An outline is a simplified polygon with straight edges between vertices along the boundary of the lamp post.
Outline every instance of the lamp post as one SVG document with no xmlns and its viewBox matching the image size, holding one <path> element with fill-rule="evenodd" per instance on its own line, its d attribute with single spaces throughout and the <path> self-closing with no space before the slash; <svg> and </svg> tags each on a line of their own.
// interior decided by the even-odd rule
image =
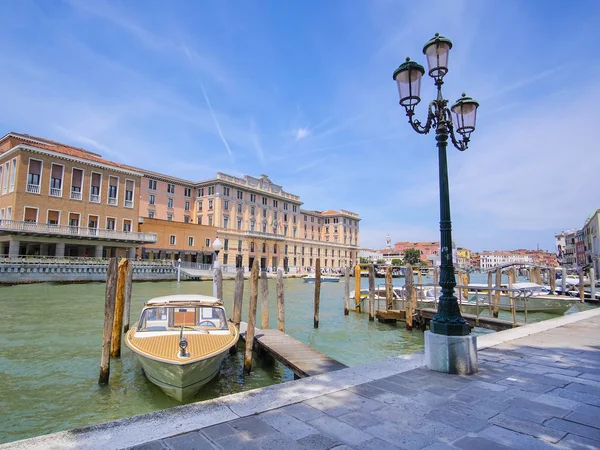
<svg viewBox="0 0 600 450">
<path fill-rule="evenodd" d="M 217 278 L 217 273 L 220 269 L 220 265 L 218 255 L 223 246 L 218 236 L 214 241 L 212 245 L 214 251 L 216 255 L 213 267 L 213 297 L 218 297 Z"/>
<path fill-rule="evenodd" d="M 181 258 L 178 258 L 177 276 L 177 280 L 178 284 L 180 282 L 181 272 Z"/>
<path fill-rule="evenodd" d="M 470 337 L 470 327 L 461 315 L 454 289 L 456 285 L 452 255 L 452 245 L 451 222 L 446 149 L 449 137 L 458 150 L 463 151 L 467 149 L 471 133 L 475 130 L 476 114 L 479 103 L 464 94 L 448 109 L 448 101 L 443 98 L 441 89 L 448 70 L 448 57 L 452 44 L 450 40 L 437 34 L 425 44 L 423 51 L 427 59 L 429 76 L 433 78 L 437 91 L 437 97 L 429 103 L 427 119 L 424 125 L 418 120 L 414 119 L 415 107 L 421 100 L 420 96 L 421 78 L 426 73 L 423 67 L 409 58 L 394 71 L 393 77 L 397 84 L 400 99 L 399 104 L 405 108 L 409 123 L 418 134 L 426 134 L 435 129 L 439 160 L 440 222 L 441 263 L 440 268 L 440 283 L 442 295 L 439 300 L 437 313 L 431 321 L 429 339 L 436 339 L 436 336 L 451 337 Z M 455 373 L 450 366 L 449 370 L 434 368 L 436 370 Z M 459 369 L 459 373 L 472 373 L 469 369 L 465 372 Z M 446 338 L 446 347 L 450 344 Z M 454 123 L 451 119 L 454 112 Z"/>
</svg>

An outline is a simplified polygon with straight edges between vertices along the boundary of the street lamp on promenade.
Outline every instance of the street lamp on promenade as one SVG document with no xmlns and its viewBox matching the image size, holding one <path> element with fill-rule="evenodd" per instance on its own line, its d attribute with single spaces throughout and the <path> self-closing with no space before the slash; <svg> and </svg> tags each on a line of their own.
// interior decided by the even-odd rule
<svg viewBox="0 0 600 450">
<path fill-rule="evenodd" d="M 213 267 L 213 297 L 218 297 L 217 274 L 220 269 L 220 265 L 218 257 L 219 253 L 223 246 L 223 245 L 218 237 L 212 242 L 213 249 L 216 255 Z"/>
<path fill-rule="evenodd" d="M 430 332 L 426 334 L 426 362 L 430 369 L 453 373 L 471 373 L 477 370 L 476 365 L 475 336 L 470 336 L 470 327 L 461 315 L 454 289 L 456 285 L 452 255 L 452 245 L 451 222 L 446 149 L 448 137 L 459 151 L 467 150 L 471 134 L 475 130 L 476 114 L 479 103 L 464 94 L 448 109 L 448 101 L 443 98 L 441 89 L 448 70 L 448 57 L 452 44 L 450 40 L 437 34 L 425 44 L 423 51 L 427 59 L 429 76 L 433 78 L 437 91 L 437 97 L 429 103 L 427 119 L 425 124 L 414 118 L 415 108 L 421 101 L 420 95 L 421 79 L 425 72 L 424 67 L 408 58 L 394 71 L 393 77 L 397 84 L 400 99 L 399 104 L 405 108 L 409 123 L 418 134 L 426 134 L 435 129 L 439 158 L 440 224 L 441 261 L 440 276 L 441 296 L 439 300 L 437 313 L 430 322 Z M 464 365 L 461 358 L 457 361 L 451 361 L 453 353 L 448 347 L 463 344 L 466 352 L 475 359 L 473 364 Z M 447 359 L 447 364 L 440 364 L 439 359 Z M 454 124 L 451 118 L 454 112 Z"/>
</svg>

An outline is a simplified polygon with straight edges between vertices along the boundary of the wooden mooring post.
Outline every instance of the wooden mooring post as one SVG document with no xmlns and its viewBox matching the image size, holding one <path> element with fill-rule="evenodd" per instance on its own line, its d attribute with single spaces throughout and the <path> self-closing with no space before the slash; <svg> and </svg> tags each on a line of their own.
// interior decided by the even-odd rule
<svg viewBox="0 0 600 450">
<path fill-rule="evenodd" d="M 128 265 L 125 289 L 125 298 L 123 318 L 123 333 L 128 333 L 130 326 L 131 300 L 132 291 L 133 273 L 133 261 L 130 261 Z"/>
<path fill-rule="evenodd" d="M 244 271 L 243 267 L 239 267 L 236 272 L 236 275 L 234 289 L 234 297 L 233 301 L 232 320 L 233 324 L 237 327 L 239 333 L 241 320 L 243 299 L 244 279 Z M 230 348 L 230 354 L 236 354 L 238 350 L 236 344 Z"/>
<path fill-rule="evenodd" d="M 250 278 L 250 294 L 248 318 L 248 326 L 246 332 L 245 346 L 244 363 L 244 372 L 250 374 L 252 366 L 253 346 L 255 332 L 256 318 L 256 314 L 258 298 L 259 265 L 258 259 L 255 259 L 252 268 Z"/>
<path fill-rule="evenodd" d="M 386 310 L 393 310 L 393 288 L 392 271 L 392 267 L 388 266 L 386 269 L 385 281 L 386 291 Z"/>
<path fill-rule="evenodd" d="M 354 300 L 355 304 L 355 311 L 358 313 L 362 312 L 361 311 L 360 303 L 361 295 L 361 269 L 359 264 L 358 263 L 355 267 L 355 296 Z"/>
<path fill-rule="evenodd" d="M 369 268 L 369 321 L 374 321 L 375 317 L 375 309 L 374 305 L 375 301 L 375 276 L 374 265 L 370 263 Z"/>
<path fill-rule="evenodd" d="M 433 271 L 434 297 L 436 300 L 438 297 L 438 293 L 437 295 L 438 290 L 439 278 L 439 269 L 438 267 L 434 267 Z"/>
<path fill-rule="evenodd" d="M 279 268 L 277 272 L 277 283 L 276 288 L 277 300 L 278 322 L 278 330 L 285 333 L 285 323 L 284 300 L 284 286 L 283 269 Z"/>
<path fill-rule="evenodd" d="M 222 269 L 220 266 L 215 272 L 217 291 L 217 298 L 223 301 L 223 276 Z"/>
<path fill-rule="evenodd" d="M 316 330 L 319 326 L 319 316 L 320 300 L 321 278 L 320 262 L 320 258 L 317 258 L 316 261 L 315 283 L 314 298 L 314 327 Z"/>
<path fill-rule="evenodd" d="M 556 288 L 556 274 L 555 267 L 554 269 L 553 267 L 549 269 L 549 276 L 548 274 L 551 294 L 555 294 Z"/>
<path fill-rule="evenodd" d="M 124 307 L 126 291 L 126 282 L 129 263 L 128 259 L 122 258 L 118 265 L 118 275 L 115 302 L 115 310 L 114 317 L 111 340 L 111 347 L 110 356 L 114 358 L 116 357 L 120 357 L 121 349 L 121 339 L 123 327 L 123 323 Z"/>
<path fill-rule="evenodd" d="M 516 268 L 511 266 L 508 273 L 508 277 L 509 297 L 509 301 L 511 309 L 513 320 L 513 326 L 517 327 L 516 311 L 516 307 L 515 302 L 514 295 L 512 291 L 513 285 L 516 281 Z"/>
<path fill-rule="evenodd" d="M 118 272 L 118 262 L 116 258 L 111 258 L 108 265 L 107 271 L 105 297 L 104 322 L 102 341 L 102 350 L 100 367 L 99 384 L 102 385 L 108 384 L 110 372 L 110 352 L 112 331 L 114 320 L 116 295 Z"/>
<path fill-rule="evenodd" d="M 269 315 L 268 292 L 268 281 L 266 271 L 262 271 L 260 285 L 261 283 L 261 329 L 269 329 Z"/>
<path fill-rule="evenodd" d="M 407 266 L 405 274 L 405 299 L 406 321 L 406 330 L 412 330 L 413 326 L 413 319 L 414 313 L 413 306 L 414 284 L 414 277 L 413 273 L 412 266 Z"/>
<path fill-rule="evenodd" d="M 487 295 L 489 312 L 490 316 L 492 315 L 493 295 L 492 289 L 493 287 L 493 274 L 490 270 L 487 274 L 488 275 L 487 279 L 488 291 Z M 475 295 L 478 295 L 477 291 Z"/>
<path fill-rule="evenodd" d="M 496 283 L 496 287 L 497 289 L 494 294 L 494 304 L 492 309 L 493 313 L 493 317 L 497 318 L 499 314 L 499 307 L 501 290 L 500 290 L 502 282 L 502 272 L 500 268 L 496 268 L 496 275 L 495 279 Z"/>
<path fill-rule="evenodd" d="M 578 286 L 579 292 L 579 296 L 581 303 L 585 303 L 584 278 L 584 274 L 583 270 L 579 270 L 579 282 Z"/>
<path fill-rule="evenodd" d="M 349 313 L 349 305 L 350 283 L 350 275 L 351 267 L 346 267 L 345 274 L 345 285 L 344 306 L 344 315 L 348 315 Z"/>
</svg>

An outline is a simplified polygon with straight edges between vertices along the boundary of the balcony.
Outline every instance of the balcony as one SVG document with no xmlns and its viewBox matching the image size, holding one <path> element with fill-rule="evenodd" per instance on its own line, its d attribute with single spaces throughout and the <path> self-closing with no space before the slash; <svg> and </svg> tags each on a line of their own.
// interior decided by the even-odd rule
<svg viewBox="0 0 600 450">
<path fill-rule="evenodd" d="M 72 226 L 8 220 L 0 220 L 0 234 L 14 233 L 25 235 L 51 236 L 82 239 L 87 239 L 110 240 L 126 242 L 135 242 L 149 244 L 157 243 L 157 235 L 154 233 L 143 233 L 81 227 Z"/>
<path fill-rule="evenodd" d="M 28 193 L 39 194 L 40 192 L 40 186 L 37 184 L 27 184 L 26 190 Z"/>
<path fill-rule="evenodd" d="M 75 191 L 71 191 L 70 196 L 71 199 L 74 200 L 82 200 L 82 196 L 81 192 Z"/>
<path fill-rule="evenodd" d="M 100 203 L 100 196 L 97 194 L 90 194 L 90 202 L 93 203 Z"/>
<path fill-rule="evenodd" d="M 58 188 L 50 188 L 50 196 L 57 197 L 62 197 L 62 189 Z"/>
<path fill-rule="evenodd" d="M 133 208 L 133 201 L 131 200 L 125 200 L 124 203 L 124 207 L 127 208 Z"/>
<path fill-rule="evenodd" d="M 263 238 L 279 240 L 285 240 L 285 236 L 283 234 L 267 233 L 268 232 L 255 231 L 249 230 L 251 231 L 246 231 L 245 234 L 250 237 Z"/>
<path fill-rule="evenodd" d="M 108 200 L 108 205 L 117 206 L 117 198 L 113 197 L 109 197 Z"/>
</svg>

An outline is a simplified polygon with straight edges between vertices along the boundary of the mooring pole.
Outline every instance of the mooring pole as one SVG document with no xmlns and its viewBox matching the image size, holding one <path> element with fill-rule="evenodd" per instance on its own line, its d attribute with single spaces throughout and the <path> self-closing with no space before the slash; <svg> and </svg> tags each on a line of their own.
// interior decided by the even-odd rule
<svg viewBox="0 0 600 450">
<path fill-rule="evenodd" d="M 355 267 L 355 300 L 354 298 L 355 306 L 355 311 L 358 313 L 362 312 L 361 311 L 360 300 L 361 302 L 361 268 L 359 263 Z"/>
<path fill-rule="evenodd" d="M 284 299 L 284 286 L 283 269 L 279 268 L 277 272 L 277 283 L 276 288 L 277 300 L 278 322 L 278 330 L 285 333 L 285 322 Z"/>
<path fill-rule="evenodd" d="M 369 268 L 369 321 L 374 321 L 375 315 L 374 309 L 375 297 L 375 280 L 374 265 L 370 263 Z"/>
<path fill-rule="evenodd" d="M 314 327 L 316 330 L 319 326 L 319 316 L 320 300 L 321 278 L 320 262 L 320 258 L 317 258 L 316 261 L 315 282 L 314 301 Z"/>
<path fill-rule="evenodd" d="M 118 277 L 116 293 L 115 310 L 111 341 L 111 348 L 110 357 L 120 357 L 121 349 L 121 339 L 123 327 L 123 323 L 124 307 L 126 291 L 126 281 L 129 262 L 127 258 L 122 258 L 118 265 Z"/>
<path fill-rule="evenodd" d="M 246 332 L 246 336 L 244 360 L 244 371 L 246 374 L 250 374 L 252 366 L 253 346 L 254 337 L 255 333 L 256 315 L 258 296 L 259 264 L 257 259 L 255 259 L 252 268 L 250 278 L 250 298 L 249 303 L 248 324 Z"/>
<path fill-rule="evenodd" d="M 388 266 L 386 269 L 385 281 L 386 287 L 386 310 L 393 310 L 393 288 L 392 271 L 392 267 Z"/>
<path fill-rule="evenodd" d="M 118 262 L 116 258 L 111 258 L 109 261 L 107 271 L 105 296 L 104 325 L 102 340 L 102 346 L 99 383 L 101 385 L 108 384 L 110 372 L 110 353 L 112 330 L 114 321 L 118 268 Z"/>
<path fill-rule="evenodd" d="M 266 271 L 263 271 L 261 275 L 261 281 L 260 279 L 261 289 L 261 329 L 269 329 L 269 313 L 268 290 L 268 281 Z"/>
<path fill-rule="evenodd" d="M 130 326 L 131 299 L 132 291 L 132 287 L 134 267 L 133 260 L 128 265 L 126 281 L 125 292 L 125 300 L 123 318 L 123 333 L 128 333 Z"/>
<path fill-rule="evenodd" d="M 349 306 L 350 284 L 350 273 L 351 267 L 346 267 L 345 274 L 345 285 L 344 306 L 344 315 L 348 315 L 349 313 Z"/>
</svg>

